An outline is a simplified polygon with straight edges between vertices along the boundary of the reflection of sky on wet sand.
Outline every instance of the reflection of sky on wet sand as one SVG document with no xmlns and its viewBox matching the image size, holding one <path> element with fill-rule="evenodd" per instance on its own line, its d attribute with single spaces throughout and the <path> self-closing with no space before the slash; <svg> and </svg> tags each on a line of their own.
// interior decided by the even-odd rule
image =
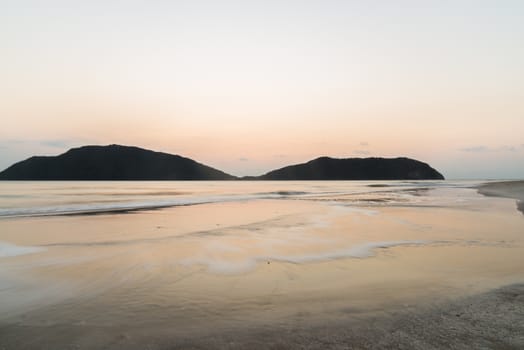
<svg viewBox="0 0 524 350">
<path fill-rule="evenodd" d="M 1 322 L 8 324 L 50 326 L 59 324 L 114 328 L 155 328 L 155 332 L 201 332 L 210 327 L 240 327 L 268 323 L 317 322 L 361 315 L 423 300 L 435 300 L 474 292 L 522 279 L 524 262 L 523 221 L 512 200 L 482 197 L 472 189 L 444 189 L 329 195 L 272 199 L 260 199 L 203 204 L 129 213 L 4 219 L 0 220 L 0 241 L 8 243 L 10 248 L 39 250 L 0 258 Z"/>
</svg>

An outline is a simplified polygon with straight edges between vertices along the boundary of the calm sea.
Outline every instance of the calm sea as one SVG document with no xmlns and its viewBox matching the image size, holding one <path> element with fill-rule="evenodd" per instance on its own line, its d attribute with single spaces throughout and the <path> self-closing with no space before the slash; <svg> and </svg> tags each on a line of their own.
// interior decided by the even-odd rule
<svg viewBox="0 0 524 350">
<path fill-rule="evenodd" d="M 441 196 L 445 194 L 445 189 L 458 188 L 473 188 L 481 181 L 279 181 L 173 181 L 153 182 L 139 181 L 133 182 L 87 181 L 0 181 L 0 217 L 29 216 L 110 212 L 226 202 L 245 201 L 263 199 L 282 199 L 315 200 L 316 196 L 326 200 L 330 198 L 334 200 L 342 196 L 355 196 L 354 205 L 361 205 L 365 203 L 359 195 L 377 195 L 379 199 L 375 201 L 368 197 L 367 204 L 379 204 L 385 193 L 389 197 L 381 204 L 419 204 L 424 201 L 420 195 L 420 191 L 442 190 L 437 194 Z"/>
</svg>

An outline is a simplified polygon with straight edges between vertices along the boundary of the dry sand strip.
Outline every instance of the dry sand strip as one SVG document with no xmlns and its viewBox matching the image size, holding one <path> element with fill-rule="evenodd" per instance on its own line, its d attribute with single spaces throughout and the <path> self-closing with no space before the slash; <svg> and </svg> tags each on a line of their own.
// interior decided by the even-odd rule
<svg viewBox="0 0 524 350">
<path fill-rule="evenodd" d="M 517 199 L 517 209 L 524 214 L 524 181 L 506 181 L 504 182 L 493 182 L 484 184 L 478 187 L 478 192 L 484 195 L 489 196 Z"/>
<path fill-rule="evenodd" d="M 478 295 L 467 297 L 443 304 L 422 307 L 417 310 L 404 311 L 356 320 L 318 326 L 277 329 L 269 328 L 263 331 L 243 331 L 229 332 L 198 339 L 189 339 L 165 345 L 165 349 L 426 349 L 524 349 L 524 284 L 508 286 Z"/>
</svg>

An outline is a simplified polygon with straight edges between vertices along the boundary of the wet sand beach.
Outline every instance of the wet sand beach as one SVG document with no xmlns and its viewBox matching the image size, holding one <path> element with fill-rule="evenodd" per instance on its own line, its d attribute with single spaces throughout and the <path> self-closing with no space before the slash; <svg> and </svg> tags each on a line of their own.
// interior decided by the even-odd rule
<svg viewBox="0 0 524 350">
<path fill-rule="evenodd" d="M 13 216 L 13 208 L 0 221 L 0 349 L 349 349 L 523 348 L 524 292 L 524 219 L 512 199 L 480 195 L 471 183 L 399 183 L 310 182 L 306 183 L 250 184 L 208 184 L 204 192 L 201 184 L 149 184 L 146 192 L 138 183 L 104 187 L 105 194 L 96 193 L 97 200 L 117 197 L 115 207 L 135 204 L 137 191 L 143 206 L 143 193 L 163 193 L 176 186 L 170 193 L 196 193 L 201 203 L 163 208 L 93 214 L 29 216 Z M 95 191 L 90 183 L 65 191 L 61 186 L 59 199 L 52 197 L 54 211 L 63 212 L 60 201 L 67 200 L 67 211 L 74 210 L 77 201 L 85 211 L 85 200 L 97 209 L 101 206 L 86 193 Z M 45 187 L 38 203 L 58 189 Z M 32 206 L 31 212 L 49 212 L 48 207 Z M 178 202 L 195 200 L 176 196 Z"/>
<path fill-rule="evenodd" d="M 253 349 L 516 349 L 524 349 L 524 284 L 514 284 L 476 295 L 456 299 L 448 302 L 420 304 L 412 308 L 393 309 L 340 322 L 306 327 L 277 328 L 260 331 L 255 330 L 216 334 L 198 340 L 195 345 L 194 340 L 181 340 L 177 343 L 166 344 L 166 348 L 174 349 L 199 348 L 238 349 L 248 348 Z"/>
</svg>

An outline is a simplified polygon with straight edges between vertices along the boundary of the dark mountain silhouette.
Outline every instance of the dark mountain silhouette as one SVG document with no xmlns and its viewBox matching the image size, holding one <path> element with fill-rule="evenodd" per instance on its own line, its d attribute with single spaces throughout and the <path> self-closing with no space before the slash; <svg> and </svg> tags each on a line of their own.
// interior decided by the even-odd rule
<svg viewBox="0 0 524 350">
<path fill-rule="evenodd" d="M 35 156 L 15 164 L 0 173 L 0 180 L 232 180 L 238 178 L 190 159 L 175 155 L 134 147 L 115 145 L 107 146 L 86 146 L 72 149 L 58 156 Z M 269 172 L 265 175 L 244 177 L 243 180 L 406 180 L 445 179 L 440 173 L 425 163 L 407 158 L 359 158 L 337 159 L 326 157 L 321 157 L 302 164 L 293 165 Z"/>
<path fill-rule="evenodd" d="M 256 178 L 262 180 L 413 180 L 444 179 L 443 175 L 425 163 L 415 160 L 407 158 L 357 158 L 337 159 L 326 157 L 321 157 L 305 163 L 289 166 L 269 172 Z"/>
<path fill-rule="evenodd" d="M 235 179 L 235 177 L 218 170 L 183 157 L 134 147 L 115 145 L 107 146 L 86 146 L 72 149 L 58 156 L 35 156 L 15 164 L 0 173 L 0 179 L 5 180 L 228 180 Z"/>
</svg>

